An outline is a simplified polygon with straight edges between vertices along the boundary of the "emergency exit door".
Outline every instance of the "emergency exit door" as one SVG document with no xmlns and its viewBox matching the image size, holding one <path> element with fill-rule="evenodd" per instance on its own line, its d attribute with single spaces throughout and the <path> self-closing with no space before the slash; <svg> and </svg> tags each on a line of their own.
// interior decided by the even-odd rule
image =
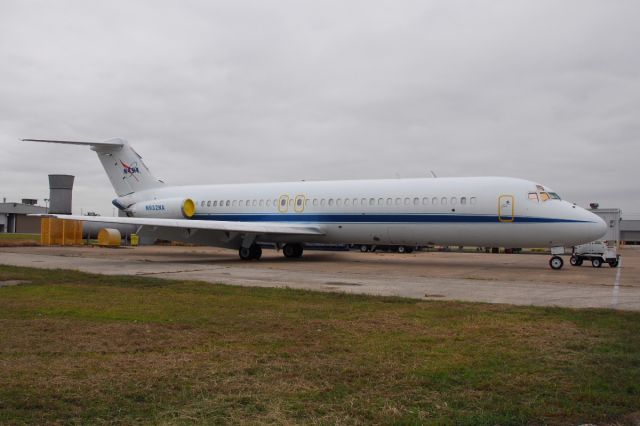
<svg viewBox="0 0 640 426">
<path fill-rule="evenodd" d="M 514 198 L 512 195 L 500 195 L 498 202 L 498 220 L 501 222 L 513 222 L 515 213 Z"/>
</svg>

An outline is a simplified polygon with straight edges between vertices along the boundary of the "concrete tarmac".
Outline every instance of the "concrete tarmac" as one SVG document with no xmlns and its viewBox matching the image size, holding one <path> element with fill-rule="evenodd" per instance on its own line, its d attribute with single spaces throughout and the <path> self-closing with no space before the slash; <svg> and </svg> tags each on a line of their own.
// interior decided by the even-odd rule
<svg viewBox="0 0 640 426">
<path fill-rule="evenodd" d="M 445 252 L 418 252 L 411 254 L 307 251 L 302 259 L 285 259 L 280 252 L 264 249 L 261 261 L 241 261 L 234 251 L 207 247 L 147 246 L 133 248 L 63 247 L 32 247 L 0 248 L 0 264 L 45 268 L 71 269 L 94 273 L 120 275 L 145 275 L 172 279 L 193 280 L 234 285 L 262 287 L 286 287 L 312 290 L 408 297 L 425 300 L 454 300 L 522 305 L 555 306 L 578 308 L 605 308 L 640 311 L 640 248 L 628 247 L 620 251 L 623 260 L 620 268 L 594 268 L 586 263 L 580 267 L 572 267 L 565 256 L 565 267 L 559 271 L 551 270 L 548 265 L 549 256 L 534 254 L 525 255 Z"/>
</svg>

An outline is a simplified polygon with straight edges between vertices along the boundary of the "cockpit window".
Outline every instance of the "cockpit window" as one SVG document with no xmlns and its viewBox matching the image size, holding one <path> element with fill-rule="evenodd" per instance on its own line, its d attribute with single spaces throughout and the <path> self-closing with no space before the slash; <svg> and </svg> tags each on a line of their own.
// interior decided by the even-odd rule
<svg viewBox="0 0 640 426">
<path fill-rule="evenodd" d="M 553 199 L 561 200 L 560 196 L 556 193 L 552 192 L 549 192 L 549 196 Z"/>
<path fill-rule="evenodd" d="M 542 201 L 546 201 L 550 199 L 550 197 L 548 193 L 546 192 L 540 192 L 540 200 Z"/>
<path fill-rule="evenodd" d="M 537 192 L 530 192 L 528 195 L 528 199 L 534 201 L 538 201 L 538 196 Z"/>
</svg>

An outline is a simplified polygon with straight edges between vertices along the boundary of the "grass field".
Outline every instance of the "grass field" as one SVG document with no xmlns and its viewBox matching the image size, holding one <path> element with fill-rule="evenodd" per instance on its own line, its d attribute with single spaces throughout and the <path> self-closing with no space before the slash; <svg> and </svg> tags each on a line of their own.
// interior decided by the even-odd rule
<svg viewBox="0 0 640 426">
<path fill-rule="evenodd" d="M 593 310 L 576 310 L 383 298 L 274 289 L 247 288 L 147 278 L 91 275 L 75 272 L 30 269 L 0 266 L 0 423 L 118 423 L 189 424 L 193 423 L 358 424 L 632 424 L 640 409 L 640 313 Z"/>
<path fill-rule="evenodd" d="M 5 246 L 28 246 L 39 245 L 40 241 L 40 234 L 24 234 L 4 233 L 0 233 L 0 247 Z"/>
</svg>

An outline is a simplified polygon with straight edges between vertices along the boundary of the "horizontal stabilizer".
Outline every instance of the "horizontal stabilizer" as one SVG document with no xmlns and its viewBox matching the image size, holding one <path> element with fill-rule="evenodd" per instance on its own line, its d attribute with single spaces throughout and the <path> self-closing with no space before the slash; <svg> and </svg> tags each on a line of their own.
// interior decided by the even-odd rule
<svg viewBox="0 0 640 426">
<path fill-rule="evenodd" d="M 41 139 L 22 139 L 22 141 L 34 142 L 55 143 L 61 144 L 80 145 L 95 147 L 100 148 L 106 148 L 121 147 L 125 144 L 122 140 L 118 139 L 111 139 L 110 141 L 102 142 L 94 142 L 72 141 L 53 140 Z"/>
</svg>

